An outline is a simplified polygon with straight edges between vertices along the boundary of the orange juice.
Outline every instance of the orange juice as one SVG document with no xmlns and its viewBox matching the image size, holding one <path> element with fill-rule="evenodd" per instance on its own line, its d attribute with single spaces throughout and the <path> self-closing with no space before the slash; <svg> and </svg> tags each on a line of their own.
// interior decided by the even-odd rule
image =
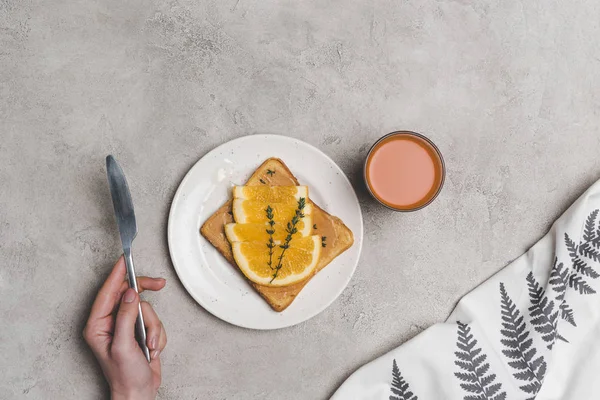
<svg viewBox="0 0 600 400">
<path fill-rule="evenodd" d="M 443 184 L 445 171 L 443 159 L 438 149 L 430 140 L 419 134 L 411 132 L 395 132 L 380 139 L 370 150 L 365 166 L 365 178 L 368 189 L 377 200 L 386 206 L 395 210 L 404 211 L 411 211 L 419 209 L 429 204 L 439 193 Z"/>
</svg>

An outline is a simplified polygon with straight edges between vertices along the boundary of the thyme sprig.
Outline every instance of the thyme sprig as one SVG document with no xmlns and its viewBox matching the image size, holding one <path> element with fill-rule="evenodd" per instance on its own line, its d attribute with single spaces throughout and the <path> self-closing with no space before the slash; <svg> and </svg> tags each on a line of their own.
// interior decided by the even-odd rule
<svg viewBox="0 0 600 400">
<path fill-rule="evenodd" d="M 275 244 L 273 239 L 273 235 L 275 232 L 274 226 L 275 222 L 273 218 L 273 209 L 269 204 L 265 210 L 268 221 L 269 227 L 266 231 L 269 236 L 269 240 L 267 246 L 269 249 L 269 257 L 268 266 L 273 270 L 272 262 L 272 258 L 274 251 Z"/>
<path fill-rule="evenodd" d="M 301 197 L 298 201 L 298 205 L 294 216 L 291 221 L 287 223 L 286 231 L 287 235 L 284 243 L 279 246 L 282 250 L 282 252 L 279 257 L 277 266 L 275 267 L 275 271 L 270 282 L 271 283 L 275 280 L 282 266 L 282 261 L 286 250 L 290 247 L 290 243 L 294 234 L 296 234 L 298 231 L 296 226 L 301 219 L 305 216 L 303 212 L 306 204 L 305 198 Z"/>
</svg>

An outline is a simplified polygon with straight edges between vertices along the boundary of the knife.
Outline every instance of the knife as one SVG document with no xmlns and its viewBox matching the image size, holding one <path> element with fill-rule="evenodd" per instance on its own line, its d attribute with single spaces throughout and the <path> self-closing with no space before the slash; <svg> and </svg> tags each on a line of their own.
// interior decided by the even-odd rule
<svg viewBox="0 0 600 400">
<path fill-rule="evenodd" d="M 107 175 L 115 213 L 123 249 L 124 258 L 126 263 L 129 286 L 138 292 L 138 290 L 131 249 L 133 241 L 137 234 L 137 227 L 132 200 L 126 179 L 124 173 L 115 159 L 112 155 L 108 155 L 106 159 Z M 139 303 L 137 317 L 135 327 L 137 341 L 149 363 L 150 361 L 150 355 L 149 350 L 146 344 L 146 332 L 144 326 L 144 322 L 141 307 Z"/>
</svg>

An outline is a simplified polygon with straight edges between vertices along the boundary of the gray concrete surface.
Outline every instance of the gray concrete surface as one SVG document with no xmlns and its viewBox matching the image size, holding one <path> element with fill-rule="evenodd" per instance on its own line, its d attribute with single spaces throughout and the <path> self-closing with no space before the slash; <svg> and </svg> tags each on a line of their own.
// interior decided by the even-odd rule
<svg viewBox="0 0 600 400">
<path fill-rule="evenodd" d="M 127 0 L 0 0 L 0 399 L 98 399 L 106 396 L 106 385 L 80 334 L 93 296 L 120 251 L 104 173 L 104 155 L 114 153 L 126 169 L 132 187 L 140 228 L 135 250 L 139 273 L 167 277 L 168 285 L 162 294 L 147 296 L 161 315 L 170 336 L 163 358 L 164 381 L 159 399 L 327 399 L 340 383 L 360 365 L 392 349 L 431 324 L 445 319 L 459 298 L 532 245 L 568 205 L 600 175 L 600 47 L 599 4 L 593 0 L 559 1 L 417 1 Z M 229 139 L 255 133 L 277 133 L 300 138 L 322 149 L 340 165 L 358 187 L 365 220 L 365 246 L 358 270 L 342 296 L 321 315 L 296 327 L 273 332 L 255 332 L 228 325 L 205 312 L 184 290 L 171 266 L 166 241 L 167 214 L 174 192 L 186 171 L 206 152 Z M 449 169 L 444 192 L 432 206 L 415 214 L 393 214 L 370 200 L 360 188 L 360 165 L 371 142 L 396 128 L 417 130 L 431 137 L 443 151 Z"/>
</svg>

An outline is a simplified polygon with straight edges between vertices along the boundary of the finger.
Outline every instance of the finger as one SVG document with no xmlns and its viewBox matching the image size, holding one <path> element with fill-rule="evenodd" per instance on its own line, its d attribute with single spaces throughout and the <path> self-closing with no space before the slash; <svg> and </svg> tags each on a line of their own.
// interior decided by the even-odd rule
<svg viewBox="0 0 600 400">
<path fill-rule="evenodd" d="M 101 288 L 95 300 L 91 310 L 88 322 L 103 318 L 112 314 L 115 301 L 118 301 L 120 292 L 119 290 L 126 274 L 125 262 L 123 256 L 121 256 L 114 266 L 110 274 Z"/>
<path fill-rule="evenodd" d="M 166 280 L 163 278 L 156 278 L 143 276 L 137 278 L 138 289 L 138 293 L 142 293 L 145 290 L 155 291 L 159 291 L 164 288 L 166 284 Z"/>
<path fill-rule="evenodd" d="M 160 338 L 156 349 L 150 351 L 151 359 L 154 360 L 159 359 L 159 358 L 167 344 L 167 337 L 166 332 L 161 322 L 161 329 Z"/>
<path fill-rule="evenodd" d="M 135 339 L 135 324 L 138 313 L 139 301 L 139 297 L 134 289 L 128 288 L 124 294 L 117 313 L 115 324 L 115 331 L 113 344 L 116 348 L 123 349 L 127 349 L 132 346 L 137 346 L 137 343 Z"/>
<path fill-rule="evenodd" d="M 144 323 L 147 331 L 147 345 L 150 351 L 152 358 L 155 358 L 154 353 L 155 351 L 159 350 L 159 346 L 161 339 L 162 324 L 158 316 L 150 304 L 146 302 L 142 302 L 141 306 L 144 319 Z"/>
<path fill-rule="evenodd" d="M 141 293 L 146 290 L 155 291 L 159 291 L 166 286 L 166 280 L 162 278 L 155 278 L 142 276 L 136 278 L 137 283 L 138 287 L 138 293 Z M 129 285 L 127 280 L 121 283 L 120 292 L 122 296 L 129 286 Z"/>
<path fill-rule="evenodd" d="M 162 278 L 154 278 L 142 276 L 137 278 L 136 279 L 138 287 L 138 293 L 142 293 L 146 290 L 154 291 L 158 291 L 162 289 L 166 284 L 166 280 Z M 119 306 L 120 300 L 125 292 L 129 288 L 129 284 L 126 279 L 121 285 L 113 307 L 113 313 L 117 312 Z"/>
<path fill-rule="evenodd" d="M 163 324 L 161 322 L 161 332 L 160 339 L 158 347 L 159 355 L 163 351 L 167 344 L 167 336 L 166 331 Z"/>
<path fill-rule="evenodd" d="M 161 361 L 159 357 L 158 357 L 154 359 L 151 359 L 150 365 L 151 371 L 152 369 L 153 381 L 153 386 L 155 390 L 158 390 L 160 386 L 161 382 Z"/>
</svg>

